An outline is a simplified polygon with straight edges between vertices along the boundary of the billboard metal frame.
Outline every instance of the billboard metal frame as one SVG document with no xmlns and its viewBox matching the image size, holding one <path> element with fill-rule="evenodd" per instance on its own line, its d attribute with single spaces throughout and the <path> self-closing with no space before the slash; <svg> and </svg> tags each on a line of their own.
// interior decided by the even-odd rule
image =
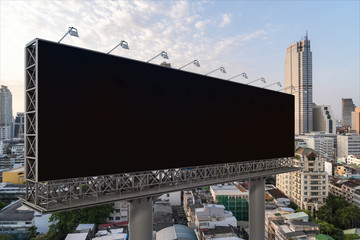
<svg viewBox="0 0 360 240">
<path fill-rule="evenodd" d="M 127 201 L 145 197 L 154 197 L 164 193 L 227 182 L 265 177 L 271 175 L 293 171 L 299 169 L 294 167 L 292 157 L 249 161 L 245 161 L 222 164 L 209 165 L 187 168 L 178 168 L 130 173 L 76 178 L 61 180 L 55 180 L 43 182 L 38 182 L 38 166 L 37 162 L 38 156 L 38 89 L 37 85 L 38 77 L 38 50 L 37 46 L 38 40 L 35 39 L 25 46 L 25 164 L 26 194 L 23 200 L 23 204 L 44 213 L 60 211 L 104 204 L 122 200 Z"/>
<path fill-rule="evenodd" d="M 23 201 L 24 204 L 41 212 L 46 213 L 98 205 L 119 201 L 127 201 L 145 197 L 155 197 L 165 193 L 228 182 L 258 178 L 297 170 L 293 165 L 293 158 L 280 158 L 275 159 L 241 162 L 203 166 L 192 168 L 169 169 L 165 170 L 150 171 L 127 174 L 123 174 L 78 178 L 63 180 L 57 180 L 45 182 L 35 182 L 28 179 L 26 183 L 26 195 Z"/>
</svg>

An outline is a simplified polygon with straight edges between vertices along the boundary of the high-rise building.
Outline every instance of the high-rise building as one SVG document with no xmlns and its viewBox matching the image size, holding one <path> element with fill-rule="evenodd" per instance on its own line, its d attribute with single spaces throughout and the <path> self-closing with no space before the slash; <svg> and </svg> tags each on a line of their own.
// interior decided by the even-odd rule
<svg viewBox="0 0 360 240">
<path fill-rule="evenodd" d="M 7 86 L 1 85 L 0 92 L 0 140 L 5 139 L 11 138 L 13 137 L 12 130 L 13 119 L 12 114 L 12 95 L 10 91 Z"/>
<path fill-rule="evenodd" d="M 15 116 L 14 127 L 14 137 L 22 137 L 24 133 L 24 113 L 22 112 L 18 112 L 16 118 Z"/>
<path fill-rule="evenodd" d="M 320 105 L 318 106 L 314 104 L 313 109 L 313 131 L 319 131 L 327 133 L 336 133 L 336 128 L 335 119 L 332 117 L 334 116 L 332 112 L 331 107 L 328 105 Z"/>
<path fill-rule="evenodd" d="M 286 51 L 285 66 L 285 92 L 295 96 L 295 135 L 311 132 L 313 128 L 313 114 L 312 87 L 313 89 L 312 80 L 312 53 L 310 49 L 310 41 L 306 35 L 304 39 L 293 44 L 287 47 Z M 292 87 L 296 88 L 294 91 Z"/>
<path fill-rule="evenodd" d="M 318 210 L 322 206 L 323 206 L 328 195 L 328 175 L 325 169 L 325 162 L 316 151 L 308 148 L 300 148 L 295 151 L 294 166 L 299 167 L 299 171 L 281 174 L 276 174 L 276 187 L 284 193 L 295 203 L 302 209 L 311 210 Z"/>
<path fill-rule="evenodd" d="M 355 116 L 355 121 L 353 125 L 354 129 L 352 130 L 355 130 L 356 134 L 360 135 L 360 107 L 356 107 L 354 112 L 353 112 Z"/>
<path fill-rule="evenodd" d="M 355 110 L 355 106 L 351 98 L 347 99 L 342 98 L 342 117 L 343 125 L 346 129 L 347 128 L 352 126 L 351 121 L 351 113 Z"/>
</svg>

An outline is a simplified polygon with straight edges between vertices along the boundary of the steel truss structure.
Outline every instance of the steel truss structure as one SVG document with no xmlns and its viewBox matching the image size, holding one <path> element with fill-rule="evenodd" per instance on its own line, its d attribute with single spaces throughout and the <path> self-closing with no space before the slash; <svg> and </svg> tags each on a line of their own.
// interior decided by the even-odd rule
<svg viewBox="0 0 360 240">
<path fill-rule="evenodd" d="M 158 196 L 165 193 L 222 183 L 256 178 L 298 170 L 293 167 L 293 158 L 280 158 L 267 160 L 239 162 L 226 164 L 213 165 L 190 168 L 171 169 L 124 174 L 90 177 L 51 181 L 47 182 L 38 182 L 28 179 L 26 183 L 26 195 L 22 202 L 28 206 L 44 213 L 66 210 L 97 205 L 119 201 L 127 201 L 145 197 L 149 197 Z"/>
<path fill-rule="evenodd" d="M 40 212 L 46 213 L 59 211 L 104 204 L 119 201 L 128 201 L 141 198 L 158 196 L 165 193 L 216 184 L 240 180 L 252 179 L 297 170 L 293 165 L 293 158 L 288 158 L 271 159 L 256 161 L 246 161 L 224 164 L 202 166 L 187 168 L 170 169 L 101 176 L 86 177 L 63 180 L 57 180 L 45 182 L 38 182 L 37 175 L 38 171 L 37 158 L 38 154 L 37 137 L 38 126 L 37 109 L 38 104 L 37 93 L 38 89 L 37 84 L 38 75 L 37 70 L 37 40 L 35 39 L 26 46 L 25 51 L 25 74 L 26 78 L 25 97 L 25 111 L 25 160 L 26 194 L 22 203 Z"/>
</svg>

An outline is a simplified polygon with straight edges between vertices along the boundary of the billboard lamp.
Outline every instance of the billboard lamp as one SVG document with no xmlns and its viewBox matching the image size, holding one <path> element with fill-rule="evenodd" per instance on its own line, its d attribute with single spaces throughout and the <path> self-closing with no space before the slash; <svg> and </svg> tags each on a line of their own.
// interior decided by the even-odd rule
<svg viewBox="0 0 360 240">
<path fill-rule="evenodd" d="M 68 35 L 66 34 L 70 34 L 70 35 L 75 37 L 79 37 L 78 32 L 78 30 L 77 29 L 73 27 L 69 27 L 69 29 L 64 36 L 60 39 L 58 43 L 59 43 Z"/>
<path fill-rule="evenodd" d="M 122 41 L 107 53 L 108 54 L 109 54 L 119 46 L 120 46 L 125 49 L 128 50 L 129 50 L 129 47 L 127 42 L 123 40 L 120 40 Z"/>
<path fill-rule="evenodd" d="M 261 77 L 261 78 L 254 80 L 246 84 L 248 85 L 257 81 L 261 81 L 260 80 L 264 83 L 266 83 L 266 82 L 265 78 Z"/>
<path fill-rule="evenodd" d="M 290 85 L 292 86 L 289 86 L 285 88 L 283 88 L 277 91 L 287 90 L 285 89 L 291 88 L 293 91 L 296 90 L 294 86 Z"/>
<path fill-rule="evenodd" d="M 264 87 L 265 88 L 269 87 L 276 84 L 280 87 L 282 87 L 281 83 L 279 82 L 275 82 L 277 83 L 274 83 Z"/>
<path fill-rule="evenodd" d="M 200 64 L 198 60 L 194 60 L 189 63 L 179 68 L 179 70 L 191 64 L 192 62 L 196 67 L 200 67 Z"/>
<path fill-rule="evenodd" d="M 248 78 L 246 73 L 244 72 L 240 74 L 239 74 L 228 79 L 226 80 L 230 80 L 235 78 L 239 76 L 243 76 L 246 80 Z"/>
<path fill-rule="evenodd" d="M 165 59 L 169 59 L 169 58 L 166 52 L 164 51 L 162 51 L 162 52 L 155 56 L 146 62 L 148 63 L 152 60 L 159 56 L 161 56 Z"/>
<path fill-rule="evenodd" d="M 221 68 L 218 68 L 204 75 L 209 75 L 209 74 L 214 72 L 218 70 L 219 70 L 224 73 L 226 74 L 226 71 L 224 67 L 219 67 Z"/>
</svg>

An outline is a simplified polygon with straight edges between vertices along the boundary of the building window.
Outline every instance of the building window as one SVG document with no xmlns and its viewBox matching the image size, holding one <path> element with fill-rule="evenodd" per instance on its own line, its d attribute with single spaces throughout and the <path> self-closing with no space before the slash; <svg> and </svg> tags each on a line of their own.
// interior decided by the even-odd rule
<svg viewBox="0 0 360 240">
<path fill-rule="evenodd" d="M 117 209 L 115 210 L 117 214 L 118 213 L 120 212 L 120 209 Z"/>
<path fill-rule="evenodd" d="M 166 197 L 170 197 L 170 194 L 168 193 L 167 192 Z"/>
<path fill-rule="evenodd" d="M 116 217 L 116 220 L 120 220 L 120 217 Z"/>
<path fill-rule="evenodd" d="M 109 217 L 110 222 L 111 220 L 115 220 L 114 219 L 113 217 Z"/>
</svg>

